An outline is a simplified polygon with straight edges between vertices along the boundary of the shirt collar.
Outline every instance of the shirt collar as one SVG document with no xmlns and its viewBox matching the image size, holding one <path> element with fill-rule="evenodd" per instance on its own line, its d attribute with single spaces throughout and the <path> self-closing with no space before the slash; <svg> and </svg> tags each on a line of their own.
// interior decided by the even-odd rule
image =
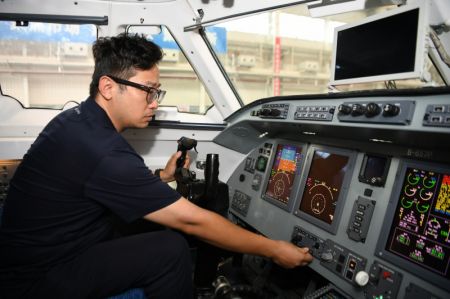
<svg viewBox="0 0 450 299">
<path fill-rule="evenodd" d="M 82 109 L 85 108 L 88 112 L 94 116 L 96 120 L 98 120 L 102 125 L 103 123 L 104 127 L 111 128 L 115 130 L 115 128 L 112 122 L 107 114 L 101 106 L 97 103 L 93 97 L 88 97 L 87 100 L 82 103 Z"/>
</svg>

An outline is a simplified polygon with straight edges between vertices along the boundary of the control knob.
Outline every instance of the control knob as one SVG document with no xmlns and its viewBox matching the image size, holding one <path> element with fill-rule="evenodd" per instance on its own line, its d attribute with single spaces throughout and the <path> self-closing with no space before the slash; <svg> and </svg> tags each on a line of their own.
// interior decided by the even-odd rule
<svg viewBox="0 0 450 299">
<path fill-rule="evenodd" d="M 357 116 L 361 115 L 365 113 L 365 107 L 363 105 L 359 104 L 353 104 L 351 110 L 352 108 L 352 113 L 351 111 L 352 116 Z"/>
<path fill-rule="evenodd" d="M 330 262 L 333 260 L 333 254 L 331 252 L 327 251 L 323 252 L 322 252 L 320 256 L 321 261 Z"/>
<path fill-rule="evenodd" d="M 391 104 L 385 104 L 383 108 L 383 116 L 387 116 L 392 117 L 398 115 L 400 111 L 400 108 L 398 106 Z"/>
<path fill-rule="evenodd" d="M 370 183 L 373 185 L 378 186 L 382 186 L 382 178 L 380 177 L 374 177 L 370 178 Z"/>
<path fill-rule="evenodd" d="M 244 182 L 246 177 L 244 174 L 240 174 L 239 179 L 240 182 Z"/>
<path fill-rule="evenodd" d="M 338 112 L 341 114 L 347 115 L 351 113 L 352 112 L 352 108 L 348 105 L 342 104 L 338 106 Z"/>
<path fill-rule="evenodd" d="M 265 116 L 269 116 L 271 112 L 271 109 L 265 108 L 260 110 L 260 115 Z"/>
<path fill-rule="evenodd" d="M 276 117 L 280 115 L 281 113 L 282 112 L 278 109 L 273 108 L 272 110 L 271 108 L 270 115 L 271 116 L 272 116 Z"/>
<path fill-rule="evenodd" d="M 372 102 L 367 104 L 365 114 L 368 117 L 373 117 L 379 114 L 381 111 L 380 106 L 379 108 L 378 104 Z"/>
<path fill-rule="evenodd" d="M 367 272 L 363 271 L 359 271 L 356 275 L 355 277 L 355 281 L 359 286 L 363 287 L 367 284 L 369 280 L 369 276 Z"/>
</svg>

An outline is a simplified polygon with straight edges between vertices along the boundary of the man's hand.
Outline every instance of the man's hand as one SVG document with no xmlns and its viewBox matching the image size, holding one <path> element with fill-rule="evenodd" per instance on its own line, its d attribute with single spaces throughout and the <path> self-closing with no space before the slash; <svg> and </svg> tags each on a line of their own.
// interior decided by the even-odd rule
<svg viewBox="0 0 450 299">
<path fill-rule="evenodd" d="M 308 248 L 300 248 L 288 242 L 268 239 L 264 236 L 253 233 L 236 225 L 225 218 L 213 212 L 204 209 L 181 197 L 179 200 L 161 209 L 148 214 L 144 218 L 151 221 L 179 230 L 185 233 L 196 237 L 212 245 L 228 250 L 243 253 L 257 255 L 272 259 L 276 263 L 285 268 L 292 268 L 306 265 L 314 259 L 308 252 Z"/>
<path fill-rule="evenodd" d="M 174 178 L 176 167 L 176 163 L 177 159 L 181 156 L 182 152 L 178 151 L 171 156 L 166 165 L 164 169 L 160 171 L 160 177 L 162 181 L 166 182 L 170 182 L 175 180 L 175 176 Z M 186 158 L 185 163 L 183 167 L 185 168 L 189 168 L 190 162 L 190 158 L 189 154 L 186 154 Z"/>
<path fill-rule="evenodd" d="M 308 251 L 310 250 L 307 248 L 301 248 L 294 245 L 294 244 L 283 241 L 274 241 L 278 243 L 274 246 L 273 251 L 271 258 L 275 263 L 285 268 L 293 268 L 299 266 L 304 266 L 310 263 L 313 259 L 312 255 Z"/>
</svg>

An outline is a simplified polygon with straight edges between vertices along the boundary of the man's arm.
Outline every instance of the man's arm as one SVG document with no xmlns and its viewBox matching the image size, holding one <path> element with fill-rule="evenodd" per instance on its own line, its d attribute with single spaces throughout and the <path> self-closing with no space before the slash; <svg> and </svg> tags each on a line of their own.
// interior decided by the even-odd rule
<svg viewBox="0 0 450 299">
<path fill-rule="evenodd" d="M 159 176 L 162 181 L 167 183 L 175 180 L 174 174 L 175 174 L 176 167 L 176 163 L 177 159 L 181 156 L 182 152 L 178 151 L 179 152 L 174 153 L 169 159 L 164 169 L 160 169 Z M 190 156 L 186 154 L 186 158 L 185 163 L 183 166 L 185 168 L 189 168 L 190 162 Z"/>
<path fill-rule="evenodd" d="M 164 208 L 146 215 L 144 218 L 151 221 L 176 229 L 188 234 L 195 236 L 213 245 L 229 250 L 244 253 L 258 255 L 270 258 L 276 263 L 286 268 L 291 268 L 308 264 L 312 260 L 312 256 L 308 252 L 308 248 L 300 248 L 288 242 L 272 240 L 243 229 L 217 214 L 201 208 L 193 204 L 182 196 L 178 201 Z"/>
</svg>

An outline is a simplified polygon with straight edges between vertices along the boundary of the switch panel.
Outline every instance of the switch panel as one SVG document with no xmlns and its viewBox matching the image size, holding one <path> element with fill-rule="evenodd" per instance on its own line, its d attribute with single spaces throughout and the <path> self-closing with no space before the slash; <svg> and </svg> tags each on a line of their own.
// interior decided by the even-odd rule
<svg viewBox="0 0 450 299">
<path fill-rule="evenodd" d="M 401 125 L 408 125 L 411 123 L 415 107 L 415 101 L 375 101 L 373 102 L 345 102 L 338 106 L 338 112 L 337 116 L 340 122 L 372 123 L 390 124 Z"/>
<path fill-rule="evenodd" d="M 355 279 L 357 275 L 360 271 L 364 271 L 367 262 L 366 258 L 360 256 L 354 252 L 336 243 L 329 239 L 324 240 L 298 226 L 295 226 L 291 238 L 292 243 L 300 247 L 308 247 L 310 250 L 310 254 L 319 260 L 321 265 L 348 282 L 349 282 L 358 287 L 358 285 Z"/>
<path fill-rule="evenodd" d="M 367 262 L 366 258 L 360 256 L 354 252 L 336 243 L 329 239 L 327 239 L 323 245 L 323 249 L 322 256 L 329 256 L 332 258 L 326 259 L 322 258 L 320 264 L 331 271 L 340 276 L 340 277 L 356 286 L 358 286 L 355 279 L 359 271 L 364 271 Z"/>
<path fill-rule="evenodd" d="M 316 258 L 320 259 L 323 251 L 323 245 L 325 241 L 311 233 L 298 226 L 295 226 L 291 239 L 292 243 L 300 247 L 305 247 L 309 248 L 309 253 Z"/>
<path fill-rule="evenodd" d="M 348 223 L 347 233 L 350 239 L 360 242 L 364 243 L 366 239 L 376 202 L 362 197 L 358 197 L 358 199 L 354 203 L 351 216 Z"/>
<path fill-rule="evenodd" d="M 401 284 L 402 278 L 403 277 L 402 273 L 396 271 L 376 261 L 375 260 L 370 269 L 369 276 L 369 282 L 366 287 L 365 293 L 367 298 L 379 298 L 392 299 L 396 298 Z M 407 296 L 406 298 L 411 298 Z"/>
<path fill-rule="evenodd" d="M 289 104 L 263 104 L 261 108 L 261 109 L 256 110 L 252 110 L 250 114 L 252 116 L 256 116 L 261 118 L 272 119 L 286 119 L 288 114 L 289 108 Z"/>
<path fill-rule="evenodd" d="M 294 119 L 297 120 L 304 120 L 325 121 L 332 121 L 335 109 L 335 106 L 298 106 L 294 115 Z"/>
<path fill-rule="evenodd" d="M 244 193 L 240 191 L 236 190 L 233 196 L 231 203 L 231 208 L 235 211 L 239 213 L 244 216 L 246 216 L 250 205 L 251 197 Z"/>
<path fill-rule="evenodd" d="M 450 105 L 427 105 L 426 112 L 423 119 L 423 125 L 425 126 L 444 127 L 450 127 Z"/>
</svg>

